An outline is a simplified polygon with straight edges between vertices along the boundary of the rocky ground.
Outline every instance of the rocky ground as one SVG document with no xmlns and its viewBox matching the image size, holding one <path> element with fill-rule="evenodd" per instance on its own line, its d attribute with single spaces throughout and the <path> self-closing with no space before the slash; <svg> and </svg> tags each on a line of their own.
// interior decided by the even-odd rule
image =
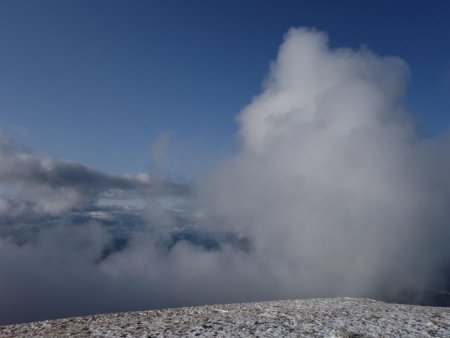
<svg viewBox="0 0 450 338">
<path fill-rule="evenodd" d="M 329 299 L 293 300 L 180 308 L 160 310 L 99 315 L 3 326 L 0 327 L 0 337 L 62 337 L 66 336 L 85 337 L 192 337 L 196 336 L 217 337 L 245 337 L 249 336 L 270 337 L 423 337 L 450 337 L 450 308 L 444 308 L 391 304 L 366 299 L 335 298 Z"/>
</svg>

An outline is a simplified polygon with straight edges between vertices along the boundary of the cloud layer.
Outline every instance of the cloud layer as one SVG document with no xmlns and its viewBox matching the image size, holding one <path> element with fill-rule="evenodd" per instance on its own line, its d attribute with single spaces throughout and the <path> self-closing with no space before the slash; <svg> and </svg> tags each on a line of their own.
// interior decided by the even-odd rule
<svg viewBox="0 0 450 338">
<path fill-rule="evenodd" d="M 36 154 L 24 147 L 16 144 L 7 138 L 0 136 L 0 157 L 2 161 L 0 165 L 0 178 L 1 182 L 15 188 L 24 199 L 34 202 L 41 211 L 53 214 L 59 214 L 74 208 L 78 208 L 95 201 L 106 193 L 111 197 L 124 192 L 138 195 L 153 196 L 161 196 L 180 195 L 188 192 L 188 186 L 165 180 L 157 179 L 150 179 L 150 175 L 143 173 L 131 176 L 109 174 L 96 169 L 79 164 Z"/>
<path fill-rule="evenodd" d="M 445 280 L 444 270 L 450 266 L 448 223 L 450 219 L 449 137 L 445 135 L 435 139 L 422 139 L 416 133 L 411 117 L 403 105 L 409 69 L 400 58 L 381 57 L 368 50 L 330 49 L 325 33 L 299 27 L 287 33 L 261 92 L 238 116 L 241 148 L 193 187 L 145 174 L 130 176 L 113 175 L 81 165 L 38 155 L 4 138 L 0 139 L 0 179 L 5 188 L 0 204 L 0 300 L 0 323 L 82 314 L 192 304 L 325 296 L 360 296 L 393 299 L 403 293 L 441 287 Z M 137 196 L 146 201 L 144 209 L 117 206 L 101 206 L 101 198 L 129 199 Z"/>
</svg>

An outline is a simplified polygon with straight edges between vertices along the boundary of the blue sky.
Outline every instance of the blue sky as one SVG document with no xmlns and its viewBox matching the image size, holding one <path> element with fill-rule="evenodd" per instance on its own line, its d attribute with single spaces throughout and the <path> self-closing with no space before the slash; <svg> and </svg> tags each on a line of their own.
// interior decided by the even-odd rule
<svg viewBox="0 0 450 338">
<path fill-rule="evenodd" d="M 290 1 L 286 0 L 36 1 L 0 1 L 0 272 L 0 324 L 87 314 L 186 305 L 332 296 L 367 297 L 395 301 L 411 294 L 409 301 L 435 305 L 449 289 L 450 150 L 450 3 L 446 1 Z M 413 114 L 418 133 L 411 127 L 411 115 L 403 113 L 401 94 L 409 74 L 406 62 L 411 70 L 405 105 Z"/>
<path fill-rule="evenodd" d="M 380 55 L 398 55 L 409 64 L 412 73 L 406 102 L 407 106 L 416 116 L 420 130 L 426 136 L 442 133 L 450 127 L 450 19 L 450 3 L 443 1 L 181 1 L 0 1 L 0 131 L 40 152 L 93 166 L 115 173 L 131 173 L 147 170 L 149 166 L 149 147 L 161 132 L 169 131 L 173 140 L 171 171 L 181 175 L 195 176 L 197 172 L 235 147 L 236 115 L 257 94 L 285 33 L 290 27 L 309 26 L 329 33 L 331 47 L 357 47 L 363 44 Z"/>
</svg>

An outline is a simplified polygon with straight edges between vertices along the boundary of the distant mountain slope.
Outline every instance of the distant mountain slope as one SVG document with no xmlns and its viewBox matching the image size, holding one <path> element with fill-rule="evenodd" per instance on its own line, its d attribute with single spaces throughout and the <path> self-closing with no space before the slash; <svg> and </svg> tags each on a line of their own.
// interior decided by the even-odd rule
<svg viewBox="0 0 450 338">
<path fill-rule="evenodd" d="M 3 326 L 0 327 L 0 337 L 61 337 L 65 336 L 88 337 L 172 337 L 176 336 L 241 337 L 251 336 L 282 337 L 410 337 L 450 337 L 450 308 L 444 308 L 391 304 L 365 299 L 341 298 L 326 298 L 306 300 L 292 300 L 180 308 L 160 310 L 99 315 Z"/>
</svg>

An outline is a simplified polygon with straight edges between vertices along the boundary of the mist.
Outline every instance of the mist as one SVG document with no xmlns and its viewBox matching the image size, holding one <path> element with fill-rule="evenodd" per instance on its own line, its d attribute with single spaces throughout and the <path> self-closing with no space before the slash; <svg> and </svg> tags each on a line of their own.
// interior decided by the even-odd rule
<svg viewBox="0 0 450 338">
<path fill-rule="evenodd" d="M 448 135 L 424 138 L 416 130 L 413 117 L 403 106 L 410 68 L 399 57 L 382 57 L 367 49 L 329 48 L 327 35 L 314 29 L 296 28 L 287 33 L 259 94 L 237 115 L 239 146 L 235 153 L 217 163 L 216 167 L 193 184 L 180 182 L 162 174 L 112 175 L 83 165 L 41 156 L 2 137 L 0 175 L 1 183 L 7 187 L 0 200 L 0 299 L 0 322 L 7 323 L 94 313 L 176 306 L 288 298 L 347 296 L 394 299 L 405 292 L 419 292 L 443 287 L 450 262 L 449 242 L 450 198 L 450 140 Z M 141 198 L 145 206 L 141 208 L 123 204 L 133 198 Z M 159 158 L 165 158 L 160 144 L 153 148 Z M 100 202 L 112 198 L 122 202 L 106 206 Z"/>
</svg>

